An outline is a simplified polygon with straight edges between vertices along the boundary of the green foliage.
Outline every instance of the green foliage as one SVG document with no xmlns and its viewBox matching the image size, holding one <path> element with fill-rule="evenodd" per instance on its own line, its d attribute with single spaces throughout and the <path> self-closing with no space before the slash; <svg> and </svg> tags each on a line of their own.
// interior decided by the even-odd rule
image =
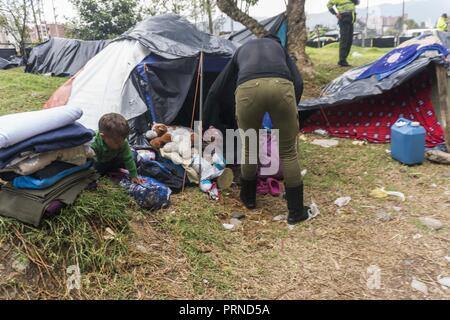
<svg viewBox="0 0 450 320">
<path fill-rule="evenodd" d="M 20 53 L 21 55 L 25 55 L 25 49 L 26 43 L 29 38 L 29 30 L 27 24 L 29 23 L 31 16 L 31 4 L 30 0 L 0 0 L 0 28 L 7 32 L 14 40 L 14 44 Z"/>
<path fill-rule="evenodd" d="M 71 0 L 78 12 L 79 20 L 72 22 L 71 36 L 82 39 L 89 40 L 101 40 L 114 38 L 122 34 L 142 20 L 141 12 L 142 8 L 137 0 Z"/>
</svg>

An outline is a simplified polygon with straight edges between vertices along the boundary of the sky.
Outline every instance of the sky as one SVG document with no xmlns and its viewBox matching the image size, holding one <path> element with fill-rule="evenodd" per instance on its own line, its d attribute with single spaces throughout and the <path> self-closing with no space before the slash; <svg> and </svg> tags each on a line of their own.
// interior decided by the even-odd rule
<svg viewBox="0 0 450 320">
<path fill-rule="evenodd" d="M 251 9 L 250 13 L 255 16 L 261 16 L 266 17 L 273 16 L 284 11 L 286 6 L 284 0 L 260 0 L 259 5 Z M 320 13 L 328 10 L 326 6 L 329 0 L 306 0 L 305 8 L 307 13 Z M 402 2 L 402 0 L 360 0 L 360 6 L 365 8 L 367 5 L 367 1 L 369 1 L 370 6 L 375 5 L 386 3 L 393 4 Z"/>
<path fill-rule="evenodd" d="M 53 1 L 56 7 L 57 21 L 65 21 L 64 17 L 73 17 L 74 13 L 72 6 L 68 0 L 43 0 L 46 19 L 52 22 L 54 21 L 54 16 L 52 6 Z M 285 0 L 260 0 L 258 5 L 250 9 L 250 15 L 257 17 L 270 17 L 278 14 L 284 11 L 286 6 L 285 4 Z M 326 5 L 329 0 L 306 0 L 306 9 L 307 13 L 318 13 L 326 11 Z M 384 3 L 388 3 L 393 4 L 402 2 L 402 0 L 361 0 L 360 6 L 365 8 L 367 5 L 367 1 L 369 1 L 370 5 L 378 5 Z"/>
</svg>

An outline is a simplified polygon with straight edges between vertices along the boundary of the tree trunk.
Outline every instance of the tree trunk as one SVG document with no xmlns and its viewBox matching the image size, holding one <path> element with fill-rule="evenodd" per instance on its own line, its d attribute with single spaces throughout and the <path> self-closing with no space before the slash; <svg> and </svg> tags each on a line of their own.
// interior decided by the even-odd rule
<svg viewBox="0 0 450 320">
<path fill-rule="evenodd" d="M 217 0 L 217 5 L 221 11 L 227 15 L 232 19 L 242 24 L 250 30 L 254 34 L 258 37 L 262 37 L 268 33 L 264 28 L 259 22 L 251 17 L 247 14 L 240 10 L 234 2 L 233 0 Z"/>
<path fill-rule="evenodd" d="M 38 39 L 40 43 L 42 42 L 42 38 L 41 34 L 40 25 L 38 23 L 36 11 L 34 3 L 34 0 L 31 0 L 30 2 L 33 15 L 35 24 L 36 30 L 38 37 Z"/>
<path fill-rule="evenodd" d="M 214 29 L 212 13 L 212 9 L 211 0 L 205 0 L 205 8 L 207 12 L 208 17 L 209 29 L 210 34 L 214 34 Z"/>
<path fill-rule="evenodd" d="M 297 65 L 300 70 L 310 76 L 314 74 L 313 64 L 306 52 L 307 33 L 305 7 L 305 0 L 288 0 L 287 10 L 288 26 L 288 51 L 296 60 Z"/>
</svg>

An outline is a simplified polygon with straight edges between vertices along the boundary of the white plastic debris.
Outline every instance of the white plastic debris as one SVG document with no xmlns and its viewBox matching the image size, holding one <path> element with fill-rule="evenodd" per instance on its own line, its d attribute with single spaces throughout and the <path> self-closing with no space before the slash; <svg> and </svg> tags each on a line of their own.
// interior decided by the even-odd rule
<svg viewBox="0 0 450 320">
<path fill-rule="evenodd" d="M 367 145 L 367 142 L 365 141 L 353 141 L 352 144 L 358 146 L 362 146 Z"/>
<path fill-rule="evenodd" d="M 445 260 L 450 263 L 450 256 L 447 256 L 443 258 L 445 259 Z"/>
<path fill-rule="evenodd" d="M 426 295 L 428 294 L 428 288 L 426 284 L 414 278 L 413 279 L 411 283 L 411 287 L 416 290 Z"/>
<path fill-rule="evenodd" d="M 328 136 L 328 132 L 326 130 L 322 129 L 318 129 L 314 131 L 315 134 L 324 136 Z"/>
<path fill-rule="evenodd" d="M 429 217 L 422 217 L 418 219 L 422 224 L 429 228 L 433 230 L 438 230 L 442 228 L 443 228 L 443 226 L 442 222 L 436 219 Z"/>
<path fill-rule="evenodd" d="M 428 160 L 432 162 L 449 165 L 450 163 L 450 153 L 448 153 L 438 150 L 429 150 L 431 151 L 427 151 L 425 155 Z"/>
<path fill-rule="evenodd" d="M 240 227 L 238 226 L 242 225 L 242 221 L 238 219 L 234 218 L 233 218 L 230 220 L 230 224 L 235 226 L 235 228 Z"/>
<path fill-rule="evenodd" d="M 401 192 L 390 191 L 386 191 L 386 192 L 389 196 L 393 196 L 397 197 L 401 199 L 401 201 L 405 201 L 406 200 L 405 195 Z"/>
<path fill-rule="evenodd" d="M 305 135 L 300 135 L 299 138 L 300 140 L 305 142 L 309 140 L 308 139 Z"/>
<path fill-rule="evenodd" d="M 445 277 L 439 276 L 438 279 L 438 283 L 443 286 L 449 288 L 450 288 L 450 277 Z"/>
<path fill-rule="evenodd" d="M 311 144 L 320 146 L 325 148 L 336 147 L 339 143 L 339 141 L 334 139 L 316 139 L 312 141 Z"/>
<path fill-rule="evenodd" d="M 392 196 L 400 198 L 401 201 L 405 201 L 406 199 L 405 195 L 401 192 L 391 191 L 387 191 L 383 188 L 377 188 L 373 190 L 372 191 L 370 194 L 373 198 L 378 198 L 380 199 L 389 197 L 387 196 Z"/>
<path fill-rule="evenodd" d="M 106 240 L 114 240 L 116 236 L 116 234 L 111 228 L 107 227 L 105 230 L 106 233 L 103 238 Z"/>
<path fill-rule="evenodd" d="M 357 57 L 361 57 L 364 55 L 359 52 L 356 51 L 352 53 L 352 57 L 359 58 Z"/>
<path fill-rule="evenodd" d="M 307 172 L 307 170 L 305 169 L 301 172 L 301 176 L 304 177 L 306 176 Z"/>
<path fill-rule="evenodd" d="M 273 221 L 277 222 L 284 221 L 288 220 L 287 219 L 287 215 L 279 215 L 275 217 L 274 216 Z"/>
<path fill-rule="evenodd" d="M 403 121 L 398 121 L 395 125 L 395 126 L 401 128 L 399 127 L 403 127 L 407 125 L 407 122 Z"/>
<path fill-rule="evenodd" d="M 334 203 L 339 207 L 343 207 L 349 204 L 352 199 L 351 197 L 341 197 L 337 199 Z"/>
<path fill-rule="evenodd" d="M 235 229 L 235 225 L 231 224 L 223 224 L 223 227 L 227 230 L 233 230 Z"/>
<path fill-rule="evenodd" d="M 310 206 L 309 216 L 308 220 L 310 220 L 316 218 L 320 213 L 319 206 L 318 208 L 317 204 L 313 201 Z"/>
</svg>

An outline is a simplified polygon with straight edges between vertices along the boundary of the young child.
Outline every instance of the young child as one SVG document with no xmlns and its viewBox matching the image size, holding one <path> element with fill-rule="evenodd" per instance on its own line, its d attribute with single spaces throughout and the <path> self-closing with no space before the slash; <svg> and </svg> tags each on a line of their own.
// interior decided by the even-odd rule
<svg viewBox="0 0 450 320">
<path fill-rule="evenodd" d="M 125 168 L 129 171 L 131 182 L 138 184 L 144 183 L 144 180 L 138 177 L 137 170 L 130 147 L 127 141 L 130 129 L 127 121 L 122 115 L 115 113 L 111 113 L 103 116 L 99 122 L 99 128 L 94 141 L 91 146 L 96 154 L 96 158 L 95 169 L 102 175 L 110 171 L 121 168 Z"/>
</svg>

